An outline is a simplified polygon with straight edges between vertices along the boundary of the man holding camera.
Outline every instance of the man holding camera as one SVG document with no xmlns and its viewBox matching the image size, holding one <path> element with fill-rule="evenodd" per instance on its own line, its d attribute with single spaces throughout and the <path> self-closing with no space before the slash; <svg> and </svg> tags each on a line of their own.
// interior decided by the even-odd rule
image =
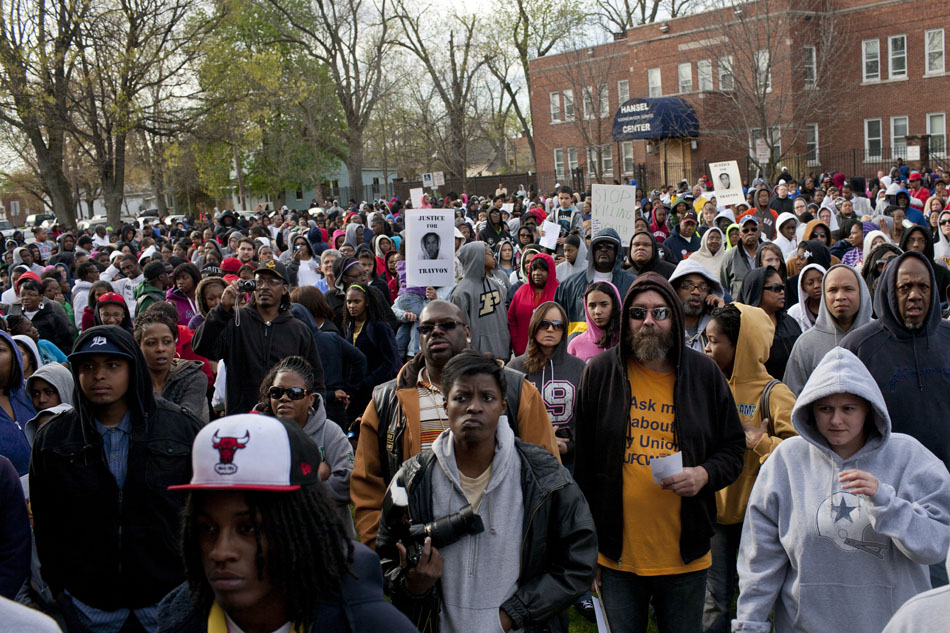
<svg viewBox="0 0 950 633">
<path fill-rule="evenodd" d="M 226 413 L 230 415 L 249 412 L 257 402 L 260 383 L 269 369 L 284 357 L 295 355 L 302 356 L 312 365 L 315 375 L 315 390 L 322 394 L 324 387 L 323 367 L 310 328 L 291 315 L 286 269 L 281 263 L 271 260 L 256 268 L 254 280 L 238 280 L 230 284 L 223 292 L 218 305 L 209 311 L 203 324 L 198 328 L 192 341 L 192 347 L 196 353 L 211 360 L 224 360 L 228 370 L 226 376 Z"/>
</svg>

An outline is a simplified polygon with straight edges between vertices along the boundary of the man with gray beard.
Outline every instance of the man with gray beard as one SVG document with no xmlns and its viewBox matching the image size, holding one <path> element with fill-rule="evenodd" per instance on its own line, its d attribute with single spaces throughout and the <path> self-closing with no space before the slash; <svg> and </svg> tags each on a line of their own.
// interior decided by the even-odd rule
<svg viewBox="0 0 950 633">
<path fill-rule="evenodd" d="M 652 601 L 659 630 L 674 633 L 701 631 L 706 575 L 711 562 L 710 541 L 716 515 L 715 492 L 735 481 L 742 468 L 746 441 L 730 389 L 714 361 L 687 347 L 684 340 L 685 322 L 683 304 L 668 280 L 650 271 L 637 277 L 623 302 L 620 345 L 589 360 L 578 389 L 576 414 L 575 479 L 588 501 L 596 524 L 599 547 L 596 587 L 600 588 L 610 629 L 616 633 L 645 632 Z M 683 468 L 673 470 L 657 482 L 653 477 L 650 461 L 678 453 Z"/>
</svg>

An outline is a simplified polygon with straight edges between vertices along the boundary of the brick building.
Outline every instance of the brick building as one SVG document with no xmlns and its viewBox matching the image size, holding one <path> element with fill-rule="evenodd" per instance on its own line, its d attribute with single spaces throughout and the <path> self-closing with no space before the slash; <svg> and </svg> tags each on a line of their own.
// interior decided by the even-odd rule
<svg viewBox="0 0 950 633">
<path fill-rule="evenodd" d="M 946 59 L 945 11 L 939 3 L 893 0 L 760 0 L 633 28 L 600 45 L 536 59 L 530 64 L 532 113 L 540 188 L 545 191 L 557 182 L 585 185 L 590 182 L 625 182 L 634 177 L 650 188 L 684 178 L 692 182 L 706 172 L 707 162 L 736 159 L 750 179 L 760 164 L 773 173 L 780 164 L 796 175 L 833 169 L 852 175 L 874 176 L 900 156 L 915 167 L 944 165 L 950 102 L 950 67 Z M 618 126 L 637 138 L 618 140 L 610 129 L 623 103 L 627 110 L 654 112 L 654 106 L 683 107 L 695 114 L 698 130 L 667 121 L 667 132 L 649 131 L 649 123 Z"/>
</svg>

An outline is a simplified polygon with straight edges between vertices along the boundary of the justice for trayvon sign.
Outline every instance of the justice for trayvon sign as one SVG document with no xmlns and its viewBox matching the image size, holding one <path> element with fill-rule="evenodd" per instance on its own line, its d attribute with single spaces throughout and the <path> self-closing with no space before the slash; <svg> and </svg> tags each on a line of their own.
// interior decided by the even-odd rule
<svg viewBox="0 0 950 633">
<path fill-rule="evenodd" d="M 440 287 L 453 285 L 455 278 L 455 268 L 454 211 L 439 209 L 413 209 L 406 212 L 406 283 L 408 287 Z"/>
</svg>

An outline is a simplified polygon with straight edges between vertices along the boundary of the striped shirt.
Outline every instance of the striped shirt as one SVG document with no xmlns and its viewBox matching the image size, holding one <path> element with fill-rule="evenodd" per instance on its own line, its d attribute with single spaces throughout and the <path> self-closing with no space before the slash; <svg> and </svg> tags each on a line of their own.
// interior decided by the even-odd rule
<svg viewBox="0 0 950 633">
<path fill-rule="evenodd" d="M 440 390 L 420 377 L 417 384 L 417 390 L 419 398 L 420 434 L 422 450 L 429 449 L 434 441 L 447 427 L 447 416 L 443 408 L 444 398 Z"/>
</svg>

